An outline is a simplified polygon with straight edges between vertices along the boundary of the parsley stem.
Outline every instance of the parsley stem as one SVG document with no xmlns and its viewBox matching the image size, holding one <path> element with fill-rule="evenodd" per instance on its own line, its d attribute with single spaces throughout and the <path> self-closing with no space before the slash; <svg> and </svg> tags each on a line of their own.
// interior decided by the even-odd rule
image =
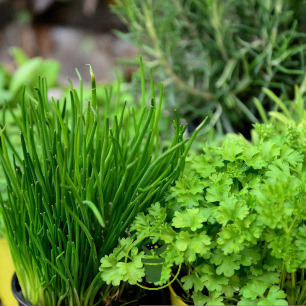
<svg viewBox="0 0 306 306">
<path fill-rule="evenodd" d="M 295 279 L 295 272 L 292 272 L 291 274 L 292 288 L 291 287 L 292 295 L 292 299 L 293 299 L 291 303 L 288 304 L 294 304 L 295 298 L 295 293 L 294 295 L 295 287 L 295 282 L 296 284 Z"/>
<path fill-rule="evenodd" d="M 289 230 L 289 235 L 297 219 L 298 215 L 295 215 L 294 219 L 293 220 L 291 225 L 290 226 L 288 232 Z"/>
<path fill-rule="evenodd" d="M 301 284 L 302 290 L 299 296 L 299 298 L 297 302 L 297 305 L 303 305 L 305 304 L 305 300 L 303 303 L 303 301 L 306 297 L 306 284 L 305 275 L 305 271 L 306 270 L 302 269 L 301 278 Z"/>
<path fill-rule="evenodd" d="M 285 284 L 286 275 L 287 273 L 285 268 L 285 264 L 283 260 L 283 265 L 280 278 L 280 289 L 283 289 Z"/>
<path fill-rule="evenodd" d="M 262 254 L 262 262 L 263 262 L 267 252 L 268 243 L 266 240 L 265 242 Z"/>
</svg>

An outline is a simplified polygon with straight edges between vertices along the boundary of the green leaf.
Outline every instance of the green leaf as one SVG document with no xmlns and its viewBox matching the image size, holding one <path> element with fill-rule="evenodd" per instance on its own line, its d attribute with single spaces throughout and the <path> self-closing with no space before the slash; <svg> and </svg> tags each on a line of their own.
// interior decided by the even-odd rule
<svg viewBox="0 0 306 306">
<path fill-rule="evenodd" d="M 281 149 L 280 156 L 284 161 L 289 163 L 295 170 L 300 171 L 302 170 L 302 165 L 304 158 L 303 154 L 300 151 L 296 150 L 293 149 L 286 145 L 283 145 Z"/>
<path fill-rule="evenodd" d="M 192 262 L 196 260 L 198 253 L 201 257 L 205 258 L 209 258 L 210 254 L 210 248 L 211 240 L 209 236 L 204 231 L 198 234 L 197 233 L 191 234 L 190 233 L 185 231 L 181 231 L 178 235 L 176 240 L 175 243 L 178 249 L 182 252 L 183 252 L 184 257 L 187 262 Z"/>
<path fill-rule="evenodd" d="M 88 200 L 84 201 L 83 200 L 83 204 L 85 204 L 89 206 L 89 208 L 90 208 L 97 219 L 100 225 L 100 226 L 104 228 L 105 227 L 105 223 L 101 214 L 95 204 L 90 201 L 86 201 Z"/>
<path fill-rule="evenodd" d="M 217 242 L 221 247 L 224 253 L 225 254 L 229 254 L 234 252 L 238 252 L 244 249 L 248 244 L 245 244 L 245 239 L 244 235 L 239 235 L 241 231 L 235 224 L 229 224 L 224 228 L 223 228 L 217 240 Z"/>
<path fill-rule="evenodd" d="M 224 293 L 225 297 L 233 298 L 232 297 L 234 296 L 235 290 L 231 284 L 227 284 L 229 285 L 223 285 L 222 288 L 222 292 Z"/>
<path fill-rule="evenodd" d="M 285 300 L 286 296 L 285 292 L 282 290 L 280 290 L 278 286 L 272 286 L 269 291 L 267 296 L 260 299 L 257 305 L 288 305 L 288 302 Z"/>
<path fill-rule="evenodd" d="M 119 239 L 117 247 L 113 249 L 113 253 L 117 258 L 118 261 L 124 258 L 125 258 L 127 252 L 132 243 L 134 242 L 132 238 L 128 237 L 129 238 L 123 238 Z"/>
<path fill-rule="evenodd" d="M 101 260 L 101 264 L 99 269 L 102 273 L 101 274 L 102 279 L 108 284 L 112 284 L 114 286 L 119 286 L 120 282 L 124 280 L 125 271 L 121 269 L 118 269 L 118 261 L 115 255 L 113 254 L 108 255 L 104 256 Z"/>
<path fill-rule="evenodd" d="M 185 276 L 181 278 L 181 281 L 184 283 L 183 287 L 185 290 L 189 290 L 193 288 L 194 288 L 194 292 L 201 291 L 204 287 L 203 281 L 201 279 L 196 273 L 192 273 L 190 274 Z"/>
<path fill-rule="evenodd" d="M 16 94 L 24 85 L 29 83 L 29 80 L 33 80 L 33 76 L 37 76 L 42 63 L 42 60 L 39 58 L 33 58 L 18 68 L 14 75 L 13 75 L 11 80 L 10 83 L 10 91 L 14 94 Z"/>
<path fill-rule="evenodd" d="M 241 254 L 242 258 L 239 263 L 244 266 L 249 266 L 257 264 L 261 259 L 261 251 L 260 247 L 256 246 L 255 246 L 251 248 L 247 248 L 241 251 L 240 256 Z"/>
<path fill-rule="evenodd" d="M 220 293 L 215 291 L 215 292 L 210 293 L 209 296 L 203 295 L 203 294 L 199 292 L 195 292 L 192 296 L 194 303 L 194 305 L 224 305 L 222 296 L 220 296 Z"/>
<path fill-rule="evenodd" d="M 295 243 L 298 248 L 300 252 L 306 254 L 306 225 L 304 224 L 303 226 L 299 227 L 298 232 L 296 236 L 297 239 L 296 239 Z"/>
<path fill-rule="evenodd" d="M 274 159 L 280 155 L 280 147 L 274 142 L 276 141 L 269 140 L 268 141 L 262 142 L 257 146 L 260 152 L 263 159 L 268 163 L 272 162 Z"/>
<path fill-rule="evenodd" d="M 202 214 L 200 209 L 198 208 L 190 208 L 192 209 L 187 209 L 182 212 L 176 212 L 174 213 L 174 217 L 172 223 L 173 226 L 177 228 L 189 228 L 193 231 L 195 231 L 198 229 L 203 227 L 203 222 L 207 221 L 207 218 Z"/>
<path fill-rule="evenodd" d="M 236 179 L 242 180 L 246 175 L 246 171 L 247 171 L 249 167 L 247 167 L 245 163 L 239 160 L 234 160 L 236 161 L 227 163 L 226 168 L 226 173 L 228 173 L 231 178 L 238 178 Z"/>
<path fill-rule="evenodd" d="M 210 262 L 218 266 L 215 272 L 219 275 L 223 274 L 227 277 L 230 277 L 234 275 L 235 271 L 235 270 L 239 270 L 240 266 L 240 264 L 236 263 L 240 261 L 238 260 L 241 260 L 241 255 L 237 254 L 225 255 L 219 250 L 210 258 Z"/>
<path fill-rule="evenodd" d="M 264 160 L 262 155 L 261 154 L 259 149 L 255 146 L 250 146 L 244 150 L 243 153 L 243 160 L 245 161 L 246 165 L 251 167 L 255 169 L 261 169 L 267 166 L 267 162 Z"/>
<path fill-rule="evenodd" d="M 145 273 L 141 259 L 143 258 L 143 251 L 138 254 L 138 250 L 135 246 L 130 252 L 130 257 L 131 261 L 126 263 L 124 262 L 120 262 L 116 265 L 118 269 L 120 275 L 124 275 L 123 281 L 127 281 L 131 284 L 133 285 L 137 282 L 141 282 L 143 277 L 145 276 Z"/>
<path fill-rule="evenodd" d="M 190 208 L 194 206 L 198 206 L 200 201 L 204 199 L 203 194 L 204 185 L 200 178 L 196 175 L 191 172 L 186 171 L 176 182 L 175 186 L 171 187 L 171 194 L 167 197 L 167 201 L 173 198 L 179 203 L 183 206 Z"/>
<path fill-rule="evenodd" d="M 206 146 L 203 150 L 204 152 L 205 153 L 199 156 L 191 156 L 190 159 L 191 159 L 189 167 L 194 170 L 197 173 L 203 178 L 207 178 L 212 174 L 216 172 L 218 168 L 221 168 L 224 164 L 222 158 L 216 149 L 220 149 L 219 148 Z"/>
<path fill-rule="evenodd" d="M 286 224 L 290 223 L 294 207 L 298 202 L 293 198 L 298 194 L 299 190 L 300 182 L 296 177 L 290 176 L 280 175 L 282 176 L 272 176 L 266 180 L 259 188 L 252 191 L 252 193 L 257 199 L 257 204 L 255 208 L 259 216 L 259 220 L 264 224 L 272 229 L 277 228 L 282 228 Z"/>
<path fill-rule="evenodd" d="M 248 282 L 245 286 L 240 289 L 240 293 L 243 297 L 248 298 L 254 300 L 258 297 L 263 296 L 263 295 L 269 286 L 269 284 L 256 280 L 255 280 Z M 269 305 L 271 304 L 267 304 L 265 305 Z"/>
<path fill-rule="evenodd" d="M 279 259 L 274 257 L 275 256 L 271 256 L 271 254 L 267 254 L 267 255 L 264 260 L 263 268 L 268 271 L 276 271 L 281 269 L 282 264 L 282 260 Z"/>
<path fill-rule="evenodd" d="M 273 161 L 268 167 L 269 170 L 265 172 L 266 177 L 275 178 L 273 177 L 286 176 L 290 176 L 290 171 L 289 164 L 283 160 L 282 159 L 278 159 L 274 161 Z"/>
<path fill-rule="evenodd" d="M 214 202 L 218 201 L 220 202 L 225 200 L 228 198 L 231 187 L 232 182 L 233 182 L 231 178 L 225 173 L 219 173 L 219 174 L 211 176 L 211 181 L 212 179 L 213 183 L 211 183 L 209 188 L 207 188 L 206 199 L 209 202 Z"/>
<path fill-rule="evenodd" d="M 258 240 L 261 236 L 263 229 L 262 223 L 258 221 L 255 214 L 250 214 L 245 219 L 241 220 L 237 219 L 234 224 L 227 224 L 227 226 L 223 228 L 218 237 L 217 242 L 221 247 L 225 254 L 229 254 L 234 252 L 238 252 L 242 250 L 251 244 L 256 244 Z"/>
<path fill-rule="evenodd" d="M 210 292 L 215 291 L 222 291 L 223 286 L 221 285 L 227 285 L 229 281 L 229 278 L 226 277 L 221 275 L 216 274 L 215 270 L 214 270 L 213 266 L 209 265 L 205 265 L 201 268 L 201 272 L 203 273 L 201 278 L 203 281 L 205 286 Z"/>
<path fill-rule="evenodd" d="M 220 202 L 220 206 L 215 210 L 214 215 L 217 221 L 223 225 L 224 226 L 229 222 L 231 221 L 235 221 L 237 219 L 243 220 L 248 214 L 249 210 L 246 204 L 242 201 L 238 201 L 238 199 L 234 196 L 230 196 L 224 201 Z"/>
<path fill-rule="evenodd" d="M 244 144 L 243 143 L 230 138 L 227 138 L 224 142 L 222 146 L 222 155 L 223 159 L 232 162 L 237 158 L 239 154 L 243 152 L 243 148 Z"/>
<path fill-rule="evenodd" d="M 241 298 L 237 304 L 237 305 L 242 306 L 252 306 L 257 305 L 257 304 L 259 300 L 257 299 L 251 299 L 243 297 L 241 297 Z"/>
<path fill-rule="evenodd" d="M 160 231 L 162 228 L 163 230 L 168 227 L 164 224 L 164 223 L 166 216 L 166 210 L 165 208 L 160 206 L 160 203 L 156 203 L 151 205 L 149 209 L 148 210 L 148 214 L 145 215 L 143 212 L 138 213 L 134 221 L 131 226 L 130 231 L 136 231 L 137 235 L 140 236 L 146 235 L 151 233 Z"/>
<path fill-rule="evenodd" d="M 267 114 L 269 114 L 269 116 L 277 119 L 281 122 L 286 125 L 289 125 L 292 121 L 289 119 L 283 114 L 279 112 L 271 111 Z"/>
<path fill-rule="evenodd" d="M 263 274 L 258 276 L 252 277 L 252 279 L 260 281 L 264 283 L 270 284 L 275 284 L 279 283 L 280 273 L 278 272 L 266 272 Z"/>
</svg>

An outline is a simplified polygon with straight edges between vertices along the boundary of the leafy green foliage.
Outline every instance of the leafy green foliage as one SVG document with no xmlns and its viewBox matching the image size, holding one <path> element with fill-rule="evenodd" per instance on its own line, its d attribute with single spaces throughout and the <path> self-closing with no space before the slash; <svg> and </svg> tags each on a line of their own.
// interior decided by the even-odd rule
<svg viewBox="0 0 306 306">
<path fill-rule="evenodd" d="M 184 171 L 169 191 L 165 208 L 155 204 L 150 208 L 158 209 L 162 217 L 158 221 L 158 227 L 154 218 L 150 218 L 150 213 L 141 215 L 143 219 L 150 220 L 146 224 L 146 234 L 153 233 L 164 235 L 171 233 L 168 237 L 177 247 L 181 253 L 183 261 L 188 273 L 181 278 L 183 287 L 196 305 L 225 305 L 229 304 L 248 305 L 277 305 L 302 304 L 306 298 L 305 260 L 306 240 L 306 187 L 305 150 L 306 130 L 299 126 L 290 125 L 278 132 L 274 124 L 268 123 L 254 126 L 259 137 L 253 145 L 240 136 L 228 135 L 222 146 L 205 146 L 202 155 L 189 157 Z M 131 228 L 137 235 L 142 234 L 140 223 L 136 221 Z M 290 136 L 293 130 L 299 135 L 293 143 Z M 176 259 L 171 256 L 174 265 Z"/>
<path fill-rule="evenodd" d="M 181 113 L 190 121 L 216 111 L 221 105 L 222 109 L 221 121 L 223 129 L 229 132 L 238 130 L 244 132 L 247 123 L 256 121 L 253 98 L 257 97 L 267 110 L 273 110 L 269 93 L 260 91 L 263 86 L 278 91 L 283 97 L 291 97 L 293 93 L 293 86 L 302 82 L 305 72 L 305 34 L 298 31 L 299 25 L 296 19 L 298 13 L 303 14 L 300 7 L 303 0 L 250 1 L 200 0 L 172 1 L 154 0 L 116 0 L 113 10 L 128 27 L 130 33 L 120 33 L 121 36 L 138 46 L 150 65 L 158 67 L 159 78 L 170 86 L 168 102 L 178 106 Z"/>
<path fill-rule="evenodd" d="M 29 86 L 30 90 L 27 91 L 26 95 L 34 95 L 32 88 L 37 85 L 37 76 L 44 76 L 48 81 L 48 85 L 53 88 L 57 83 L 58 76 L 60 67 L 59 63 L 55 60 L 50 59 L 44 60 L 38 57 L 30 59 L 27 56 L 21 49 L 15 48 L 11 48 L 11 52 L 17 65 L 17 68 L 13 75 L 10 75 L 0 64 L 0 108 L 3 108 L 4 105 L 10 104 L 14 106 L 20 103 L 22 95 L 22 91 L 25 85 Z"/>
<path fill-rule="evenodd" d="M 205 216 L 201 212 L 199 208 L 192 208 L 190 209 L 186 209 L 185 211 L 181 212 L 177 211 L 175 212 L 175 216 L 173 219 L 173 226 L 177 228 L 189 228 L 192 230 L 190 231 L 195 231 L 200 228 L 202 228 L 202 223 L 207 220 Z"/>
<path fill-rule="evenodd" d="M 129 280 L 129 284 L 134 284 L 134 281 L 140 281 L 144 274 L 143 263 L 142 265 L 141 259 L 143 256 L 143 252 L 138 252 L 138 250 L 135 246 L 130 252 L 129 257 L 130 261 L 126 263 L 119 261 L 125 258 L 128 248 L 132 243 L 132 239 L 128 238 L 122 238 L 119 242 L 118 247 L 113 250 L 113 253 L 108 256 L 103 257 L 101 261 L 100 270 L 102 273 L 102 277 L 105 282 L 114 286 L 118 286 L 122 280 L 125 281 Z M 117 253 L 117 256 L 113 255 Z"/>
<path fill-rule="evenodd" d="M 33 305 L 56 305 L 62 303 L 73 305 L 94 305 L 100 299 L 111 299 L 117 289 L 107 285 L 119 286 L 120 281 L 127 281 L 130 274 L 136 282 L 143 276 L 142 264 L 136 247 L 131 250 L 130 260 L 126 265 L 121 261 L 125 255 L 124 251 L 131 240 L 120 240 L 138 212 L 143 211 L 152 203 L 162 200 L 167 188 L 171 186 L 184 167 L 185 158 L 196 135 L 205 122 L 201 124 L 188 141 L 182 137 L 186 128 L 180 124 L 178 116 L 174 122 L 174 134 L 169 146 L 160 151 L 158 123 L 160 115 L 161 95 L 159 101 L 152 97 L 150 107 L 143 106 L 139 118 L 135 110 L 118 107 L 113 118 L 110 117 L 111 91 L 106 90 L 106 100 L 101 108 L 97 102 L 95 77 L 90 66 L 91 80 L 91 100 L 84 102 L 82 83 L 78 91 L 71 86 L 69 96 L 59 101 L 49 101 L 46 80 L 40 77 L 35 99 L 26 100 L 24 95 L 21 105 L 22 121 L 19 120 L 21 155 L 14 147 L 7 132 L 7 126 L 1 126 L 0 160 L 6 180 L 8 200 L 4 201 L 0 195 L 0 203 L 6 235 L 14 261 L 16 271 L 25 299 Z M 157 207 L 151 209 L 152 215 L 158 220 Z M 120 250 L 114 249 L 119 239 Z M 103 257 L 101 267 L 98 260 Z M 119 251 L 115 256 L 111 251 Z"/>
<path fill-rule="evenodd" d="M 269 288 L 269 284 L 263 282 L 255 281 L 254 282 L 248 283 L 247 286 L 242 288 L 241 291 L 243 297 L 242 298 L 238 305 L 288 305 L 288 302 L 283 299 L 287 296 L 284 291 L 280 290 L 278 286 L 272 286 L 265 295 L 266 290 Z"/>
</svg>

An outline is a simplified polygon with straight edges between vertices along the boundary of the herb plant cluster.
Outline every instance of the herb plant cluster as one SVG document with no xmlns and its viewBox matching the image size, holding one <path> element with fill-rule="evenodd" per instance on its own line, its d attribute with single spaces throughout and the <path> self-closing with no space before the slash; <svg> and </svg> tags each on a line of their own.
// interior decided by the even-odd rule
<svg viewBox="0 0 306 306">
<path fill-rule="evenodd" d="M 0 202 L 5 230 L 5 236 L 9 244 L 17 275 L 25 300 L 34 305 L 91 305 L 104 301 L 111 301 L 118 296 L 116 287 L 107 286 L 99 272 L 99 259 L 112 251 L 137 213 L 144 210 L 153 202 L 159 201 L 181 172 L 189 149 L 198 131 L 204 123 L 194 133 L 189 141 L 182 138 L 187 126 L 180 125 L 178 116 L 174 122 L 174 135 L 169 147 L 160 150 L 158 125 L 162 100 L 162 94 L 157 102 L 153 94 L 150 107 L 144 106 L 140 115 L 136 115 L 136 110 L 117 106 L 114 117 L 110 119 L 111 91 L 106 90 L 103 108 L 97 106 L 95 78 L 91 69 L 91 100 L 83 102 L 82 78 L 78 91 L 71 86 L 70 95 L 62 101 L 48 100 L 46 79 L 39 78 L 36 98 L 28 101 L 24 94 L 21 105 L 22 119 L 19 123 L 22 154 L 17 152 L 6 130 L 7 126 L 1 126 L 0 159 L 6 179 L 8 200 L 4 201 L 0 194 Z"/>
<path fill-rule="evenodd" d="M 168 85 L 167 93 L 169 105 L 177 107 L 182 115 L 190 122 L 195 122 L 200 118 L 216 111 L 222 110 L 221 122 L 223 130 L 227 132 L 245 132 L 245 125 L 251 130 L 251 123 L 256 123 L 258 119 L 253 101 L 256 96 L 263 104 L 266 109 L 270 110 L 272 105 L 271 101 L 260 88 L 265 87 L 277 92 L 278 96 L 292 97 L 294 85 L 300 83 L 304 77 L 305 65 L 305 34 L 301 30 L 298 14 L 305 12 L 301 8 L 304 0 L 280 0 L 270 1 L 254 0 L 250 1 L 206 0 L 165 1 L 161 0 L 116 0 L 113 10 L 128 27 L 130 33 L 120 33 L 120 35 L 139 47 L 142 53 L 155 70 L 159 78 Z"/>
<path fill-rule="evenodd" d="M 202 155 L 191 155 L 188 159 L 184 172 L 167 194 L 165 204 L 156 203 L 151 206 L 147 213 L 142 212 L 138 214 L 130 230 L 136 238 L 151 234 L 163 235 L 162 242 L 173 241 L 181 253 L 184 271 L 179 281 L 184 291 L 183 297 L 185 301 L 197 305 L 304 305 L 306 301 L 306 177 L 306 131 L 303 126 L 295 124 L 288 126 L 280 133 L 276 131 L 274 124 L 256 124 L 254 131 L 257 140 L 253 145 L 241 136 L 231 135 L 227 136 L 222 146 L 204 146 Z M 108 257 L 103 258 L 101 266 L 102 276 L 110 282 L 118 283 L 125 278 L 118 274 L 109 279 L 109 273 L 116 265 L 120 267 L 122 256 L 121 252 L 115 252 Z M 161 283 L 166 283 L 173 274 L 173 269 L 178 263 L 178 255 L 169 243 Z M 134 272 L 134 279 L 141 281 L 144 274 L 142 265 L 139 261 Z M 127 240 L 121 240 L 119 246 L 124 249 Z M 134 259 L 139 257 L 136 247 L 132 255 Z"/>
</svg>

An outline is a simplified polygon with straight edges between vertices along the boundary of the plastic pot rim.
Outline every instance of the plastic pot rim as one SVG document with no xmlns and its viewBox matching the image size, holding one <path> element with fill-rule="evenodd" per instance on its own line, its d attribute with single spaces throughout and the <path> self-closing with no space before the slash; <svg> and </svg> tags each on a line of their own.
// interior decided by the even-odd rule
<svg viewBox="0 0 306 306">
<path fill-rule="evenodd" d="M 16 273 L 14 273 L 11 284 L 11 287 L 13 294 L 15 298 L 18 302 L 19 306 L 31 306 L 31 304 L 27 303 L 18 292 L 17 286 L 18 282 L 18 279 Z"/>
</svg>

